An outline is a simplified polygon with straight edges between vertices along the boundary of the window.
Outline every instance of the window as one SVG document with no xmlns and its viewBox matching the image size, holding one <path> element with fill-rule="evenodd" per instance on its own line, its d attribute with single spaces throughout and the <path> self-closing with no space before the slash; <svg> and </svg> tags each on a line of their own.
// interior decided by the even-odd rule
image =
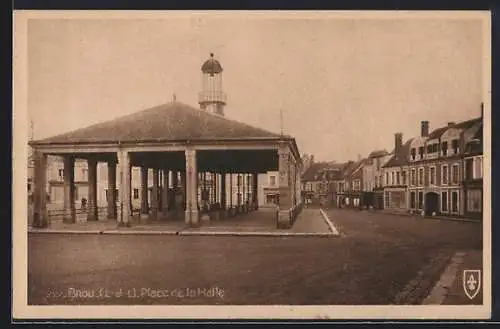
<svg viewBox="0 0 500 329">
<path fill-rule="evenodd" d="M 424 170 L 423 168 L 419 168 L 418 173 L 418 184 L 419 186 L 423 186 L 424 184 Z"/>
<path fill-rule="evenodd" d="M 452 140 L 452 146 L 453 154 L 458 154 L 459 150 L 459 144 L 457 139 L 453 139 L 455 140 Z"/>
<path fill-rule="evenodd" d="M 32 183 L 28 183 L 27 186 L 28 192 L 31 192 L 32 185 L 30 184 Z"/>
<path fill-rule="evenodd" d="M 400 172 L 396 172 L 396 185 L 400 185 Z"/>
<path fill-rule="evenodd" d="M 447 212 L 448 210 L 448 193 L 446 192 L 442 192 L 441 197 L 441 208 L 442 212 Z"/>
<path fill-rule="evenodd" d="M 470 180 L 474 179 L 475 175 L 474 168 L 474 160 L 472 159 L 466 159 L 465 164 L 465 174 L 466 180 Z"/>
<path fill-rule="evenodd" d="M 454 184 L 458 184 L 459 182 L 459 166 L 458 164 L 454 164 L 452 167 L 452 183 Z"/>
<path fill-rule="evenodd" d="M 411 192 L 410 195 L 410 204 L 411 202 L 410 207 L 411 209 L 415 209 L 416 207 L 416 194 L 415 192 Z"/>
<path fill-rule="evenodd" d="M 470 212 L 481 212 L 482 210 L 482 191 L 478 189 L 476 190 L 468 190 L 467 193 L 467 211 Z"/>
<path fill-rule="evenodd" d="M 133 190 L 133 197 L 135 200 L 139 199 L 139 189 L 135 188 Z"/>
<path fill-rule="evenodd" d="M 432 146 L 432 153 L 434 153 L 438 152 L 439 145 L 438 143 L 434 143 Z"/>
<path fill-rule="evenodd" d="M 276 184 L 276 176 L 273 175 L 269 177 L 270 181 L 270 186 L 275 186 Z"/>
<path fill-rule="evenodd" d="M 475 157 L 475 166 L 474 179 L 479 179 L 483 178 L 483 160 L 481 157 L 477 157 L 476 159 Z"/>
<path fill-rule="evenodd" d="M 418 209 L 423 209 L 423 192 L 418 192 Z"/>
<path fill-rule="evenodd" d="M 448 143 L 446 140 L 444 143 L 443 141 L 441 145 L 442 151 L 442 155 L 445 156 L 447 155 Z"/>
<path fill-rule="evenodd" d="M 414 160 L 415 160 L 416 154 L 416 150 L 415 148 L 411 148 L 411 153 L 410 151 L 411 155 L 411 159 Z"/>
<path fill-rule="evenodd" d="M 377 171 L 380 170 L 380 158 L 378 158 L 377 157 L 376 162 Z"/>
<path fill-rule="evenodd" d="M 404 171 L 401 173 L 402 177 L 402 185 L 406 185 L 406 171 Z"/>
<path fill-rule="evenodd" d="M 63 180 L 64 178 L 64 169 L 59 169 L 58 172 L 58 176 L 60 180 Z"/>
<path fill-rule="evenodd" d="M 386 173 L 385 185 L 387 185 L 385 186 L 389 185 L 389 173 Z"/>
<path fill-rule="evenodd" d="M 242 185 L 242 177 L 243 176 L 239 175 L 237 177 L 237 185 L 240 186 Z"/>
<path fill-rule="evenodd" d="M 447 185 L 448 183 L 448 167 L 447 165 L 443 165 L 442 168 L 442 172 L 441 179 L 442 185 Z"/>
<path fill-rule="evenodd" d="M 428 145 L 427 146 L 427 153 L 432 153 L 432 146 L 434 145 L 430 144 Z"/>
<path fill-rule="evenodd" d="M 237 195 L 237 204 L 240 205 L 241 205 L 242 201 L 242 195 L 243 194 L 239 193 Z M 241 177 L 240 175 L 239 177 Z"/>
<path fill-rule="evenodd" d="M 355 191 L 359 191 L 361 187 L 361 183 L 359 179 L 357 179 L 353 181 L 353 190 Z"/>
<path fill-rule="evenodd" d="M 436 183 L 436 168 L 434 167 L 430 167 L 430 185 L 435 185 Z"/>
<path fill-rule="evenodd" d="M 455 213 L 459 212 L 458 211 L 458 201 L 459 203 L 458 196 L 458 192 L 456 191 L 452 191 L 451 194 L 451 211 Z"/>
<path fill-rule="evenodd" d="M 422 146 L 420 147 L 419 148 L 419 155 L 420 159 L 423 159 L 424 155 L 424 150 L 426 149 Z"/>
<path fill-rule="evenodd" d="M 411 172 L 411 185 L 414 186 L 416 185 L 416 169 L 412 169 Z"/>
<path fill-rule="evenodd" d="M 387 210 L 390 206 L 390 196 L 389 192 L 385 192 L 384 195 L 384 206 Z"/>
<path fill-rule="evenodd" d="M 394 185 L 395 183 L 395 181 L 394 172 L 391 172 L 391 185 Z"/>
</svg>

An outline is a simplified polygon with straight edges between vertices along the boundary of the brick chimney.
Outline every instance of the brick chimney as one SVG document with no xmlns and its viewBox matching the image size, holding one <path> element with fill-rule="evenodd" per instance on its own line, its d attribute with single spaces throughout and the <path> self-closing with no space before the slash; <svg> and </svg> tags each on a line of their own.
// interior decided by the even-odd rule
<svg viewBox="0 0 500 329">
<path fill-rule="evenodd" d="M 395 133 L 395 154 L 398 154 L 400 151 L 402 147 L 403 141 L 403 134 L 399 132 L 397 133 Z"/>
<path fill-rule="evenodd" d="M 429 121 L 421 121 L 421 137 L 427 137 L 429 134 Z"/>
</svg>

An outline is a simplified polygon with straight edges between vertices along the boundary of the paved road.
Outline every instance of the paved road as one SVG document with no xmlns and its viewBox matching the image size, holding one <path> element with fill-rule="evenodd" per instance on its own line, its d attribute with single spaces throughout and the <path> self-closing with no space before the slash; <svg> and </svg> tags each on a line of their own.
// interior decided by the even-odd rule
<svg viewBox="0 0 500 329">
<path fill-rule="evenodd" d="M 328 213 L 344 236 L 337 238 L 287 237 L 227 237 L 112 235 L 80 235 L 46 234 L 30 235 L 28 249 L 28 298 L 30 304 L 306 304 L 372 304 L 417 303 L 423 292 L 404 291 L 408 284 L 417 277 L 429 286 L 436 280 L 442 267 L 446 266 L 446 257 L 458 250 L 481 249 L 481 226 L 477 224 L 427 220 L 346 210 L 333 210 Z"/>
</svg>

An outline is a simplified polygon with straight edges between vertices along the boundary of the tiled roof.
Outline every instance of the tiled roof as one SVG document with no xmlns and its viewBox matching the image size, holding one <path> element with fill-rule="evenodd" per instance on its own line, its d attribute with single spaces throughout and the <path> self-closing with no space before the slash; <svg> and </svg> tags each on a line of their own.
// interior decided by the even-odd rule
<svg viewBox="0 0 500 329">
<path fill-rule="evenodd" d="M 442 127 L 434 130 L 429 134 L 428 139 L 435 139 L 440 138 L 443 133 L 450 128 L 447 125 L 446 127 Z"/>
<path fill-rule="evenodd" d="M 112 120 L 92 125 L 88 127 L 44 139 L 36 142 L 40 144 L 51 143 L 114 142 L 160 141 L 197 140 L 206 140 L 217 139 L 221 140 L 263 138 L 279 138 L 280 135 L 233 120 L 204 111 L 176 101 L 131 114 Z"/>
<path fill-rule="evenodd" d="M 409 153 L 409 149 L 412 141 L 414 139 L 410 139 L 410 140 L 403 144 L 400 150 L 397 154 L 395 152 L 394 154 L 387 162 L 383 167 L 390 167 L 399 166 L 403 165 L 408 162 L 407 157 Z"/>
<path fill-rule="evenodd" d="M 369 155 L 368 158 L 372 158 L 384 156 L 389 154 L 387 150 L 374 150 L 376 151 L 372 151 Z"/>
<path fill-rule="evenodd" d="M 316 179 L 316 175 L 320 174 L 320 173 L 323 169 L 327 168 L 329 164 L 326 162 L 316 162 L 311 165 L 302 176 L 302 180 L 307 181 L 315 181 Z"/>
</svg>

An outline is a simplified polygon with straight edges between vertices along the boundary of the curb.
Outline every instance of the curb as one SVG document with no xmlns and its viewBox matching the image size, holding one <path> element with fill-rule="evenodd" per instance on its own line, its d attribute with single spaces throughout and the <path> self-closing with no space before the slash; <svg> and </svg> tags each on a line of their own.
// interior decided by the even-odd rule
<svg viewBox="0 0 500 329">
<path fill-rule="evenodd" d="M 220 231 L 159 231 L 137 230 L 90 230 L 86 231 L 68 230 L 62 230 L 32 231 L 28 231 L 29 234 L 74 234 L 115 235 L 158 235 L 181 236 L 249 236 L 272 237 L 335 237 L 340 234 L 328 233 L 320 233 L 274 232 L 242 232 Z"/>
<path fill-rule="evenodd" d="M 464 222 L 474 223 L 479 224 L 483 222 L 479 220 L 478 220 L 463 218 L 450 217 L 438 216 L 433 217 L 431 216 L 423 216 L 416 214 L 412 214 L 404 212 L 398 213 L 396 212 L 380 211 L 381 214 L 385 214 L 397 216 L 416 217 L 424 219 L 441 220 L 449 221 Z M 377 213 L 377 211 L 368 211 L 372 213 Z"/>
<path fill-rule="evenodd" d="M 457 274 L 460 264 L 462 264 L 465 253 L 461 252 L 457 252 L 452 258 L 448 265 L 441 275 L 440 278 L 436 284 L 432 289 L 429 295 L 423 300 L 422 305 L 442 304 L 446 297 L 450 288 L 451 288 L 456 279 Z"/>
<path fill-rule="evenodd" d="M 177 235 L 182 236 L 244 236 L 277 237 L 293 237 L 297 236 L 304 237 L 334 237 L 335 235 L 331 233 L 296 233 L 274 232 L 238 232 L 216 231 L 182 231 Z"/>
<path fill-rule="evenodd" d="M 327 215 L 324 211 L 324 210 L 320 208 L 319 210 L 327 224 L 329 228 L 333 235 L 338 236 L 340 235 L 339 231 L 336 228 L 331 221 Z"/>
</svg>

